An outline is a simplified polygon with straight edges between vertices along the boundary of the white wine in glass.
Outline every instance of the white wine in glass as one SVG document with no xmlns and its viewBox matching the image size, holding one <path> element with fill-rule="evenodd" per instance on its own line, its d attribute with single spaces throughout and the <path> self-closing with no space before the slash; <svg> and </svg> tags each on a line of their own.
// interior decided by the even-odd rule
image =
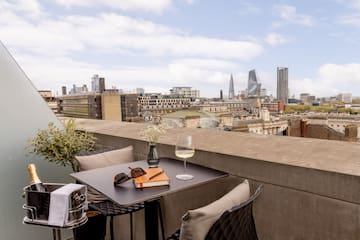
<svg viewBox="0 0 360 240">
<path fill-rule="evenodd" d="M 178 158 L 182 158 L 184 161 L 184 172 L 181 174 L 176 175 L 176 178 L 182 180 L 190 180 L 194 178 L 194 176 L 186 173 L 186 167 L 187 169 L 186 163 L 187 159 L 192 157 L 194 155 L 195 151 L 195 150 L 192 143 L 192 137 L 189 135 L 180 135 L 177 139 L 177 141 L 175 149 L 175 154 Z"/>
</svg>

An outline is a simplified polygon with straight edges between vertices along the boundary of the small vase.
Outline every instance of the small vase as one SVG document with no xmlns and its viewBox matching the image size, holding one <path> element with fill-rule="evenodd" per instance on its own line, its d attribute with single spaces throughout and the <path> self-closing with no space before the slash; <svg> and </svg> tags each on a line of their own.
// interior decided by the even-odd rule
<svg viewBox="0 0 360 240">
<path fill-rule="evenodd" d="M 150 168 L 157 167 L 158 167 L 159 162 L 160 160 L 157 152 L 156 145 L 154 144 L 149 144 L 149 151 L 147 157 L 147 161 L 148 165 Z"/>
</svg>

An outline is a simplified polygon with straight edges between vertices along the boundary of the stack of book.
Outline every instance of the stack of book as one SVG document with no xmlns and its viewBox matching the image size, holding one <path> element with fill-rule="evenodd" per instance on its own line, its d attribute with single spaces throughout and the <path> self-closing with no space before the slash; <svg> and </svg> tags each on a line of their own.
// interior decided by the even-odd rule
<svg viewBox="0 0 360 240">
<path fill-rule="evenodd" d="M 142 176 L 138 177 L 134 179 L 134 183 L 136 188 L 142 188 L 160 186 L 165 186 L 169 185 L 169 178 L 164 171 L 160 168 L 148 168 L 143 170 L 147 171 L 146 172 L 146 174 Z"/>
</svg>

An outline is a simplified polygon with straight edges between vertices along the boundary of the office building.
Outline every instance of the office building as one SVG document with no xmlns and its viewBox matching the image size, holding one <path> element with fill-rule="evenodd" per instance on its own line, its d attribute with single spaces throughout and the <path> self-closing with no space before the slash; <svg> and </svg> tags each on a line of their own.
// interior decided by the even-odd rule
<svg viewBox="0 0 360 240">
<path fill-rule="evenodd" d="M 260 93 L 260 97 L 264 97 L 267 96 L 267 90 L 265 88 L 261 88 Z"/>
<path fill-rule="evenodd" d="M 143 88 L 136 88 L 136 94 L 144 94 L 145 92 Z"/>
<path fill-rule="evenodd" d="M 88 89 L 86 84 L 85 84 L 81 87 L 77 87 L 74 83 L 73 86 L 71 90 L 69 91 L 69 95 L 73 95 L 84 94 L 88 93 Z"/>
<path fill-rule="evenodd" d="M 228 99 L 233 99 L 235 97 L 234 86 L 233 78 L 232 74 L 231 74 L 229 86 L 229 90 Z"/>
<path fill-rule="evenodd" d="M 350 93 L 342 93 L 338 95 L 338 101 L 340 101 L 344 103 L 352 103 L 352 94 Z"/>
<path fill-rule="evenodd" d="M 62 86 L 62 95 L 67 95 L 67 90 L 66 86 Z"/>
<path fill-rule="evenodd" d="M 121 121 L 125 121 L 132 122 L 138 120 L 138 94 L 120 94 L 114 91 L 106 91 L 101 95 L 102 115 L 102 119 L 104 120 Z"/>
<path fill-rule="evenodd" d="M 102 119 L 101 96 L 100 94 L 81 94 L 77 95 L 70 95 L 62 96 L 57 99 L 58 113 L 62 114 L 67 117 L 83 118 L 94 119 Z"/>
<path fill-rule="evenodd" d="M 183 97 L 188 98 L 195 99 L 200 97 L 200 91 L 198 90 L 192 90 L 191 87 L 172 87 L 174 88 L 170 89 L 170 95 L 173 96 Z"/>
<path fill-rule="evenodd" d="M 284 67 L 278 67 L 277 70 L 277 98 L 280 102 L 282 100 L 286 105 L 288 102 L 288 68 Z"/>
<path fill-rule="evenodd" d="M 258 82 L 256 74 L 256 72 L 253 68 L 253 70 L 249 71 L 248 80 L 248 97 L 258 97 L 260 96 L 261 88 L 261 84 L 259 83 Z"/>
<path fill-rule="evenodd" d="M 105 78 L 101 77 L 100 78 L 98 74 L 94 74 L 92 78 L 91 79 L 91 91 L 95 93 L 100 93 L 104 92 L 105 88 Z"/>
<path fill-rule="evenodd" d="M 122 121 L 126 121 L 131 122 L 138 121 L 139 117 L 138 100 L 139 94 L 122 94 L 120 95 L 121 107 L 121 115 Z"/>
<path fill-rule="evenodd" d="M 280 102 L 275 102 L 261 103 L 261 108 L 266 108 L 271 113 L 275 113 L 284 112 L 285 108 L 284 102 L 282 101 L 278 101 Z"/>
<path fill-rule="evenodd" d="M 150 94 L 146 94 L 138 97 L 138 109 L 141 116 L 147 115 L 146 114 L 146 112 L 156 114 L 162 114 L 176 111 L 184 109 L 188 109 L 190 107 L 191 99 L 191 98 L 180 97 L 176 97 L 172 95 Z"/>
<path fill-rule="evenodd" d="M 310 100 L 309 99 L 310 94 L 308 93 L 301 93 L 300 96 L 300 101 L 304 104 L 309 104 Z"/>
</svg>

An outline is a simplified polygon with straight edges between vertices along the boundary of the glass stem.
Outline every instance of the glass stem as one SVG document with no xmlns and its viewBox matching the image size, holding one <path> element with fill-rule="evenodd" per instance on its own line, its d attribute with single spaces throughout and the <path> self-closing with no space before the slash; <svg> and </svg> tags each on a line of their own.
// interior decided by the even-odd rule
<svg viewBox="0 0 360 240">
<path fill-rule="evenodd" d="M 186 173 L 186 170 L 187 158 L 184 158 L 184 173 Z"/>
</svg>

